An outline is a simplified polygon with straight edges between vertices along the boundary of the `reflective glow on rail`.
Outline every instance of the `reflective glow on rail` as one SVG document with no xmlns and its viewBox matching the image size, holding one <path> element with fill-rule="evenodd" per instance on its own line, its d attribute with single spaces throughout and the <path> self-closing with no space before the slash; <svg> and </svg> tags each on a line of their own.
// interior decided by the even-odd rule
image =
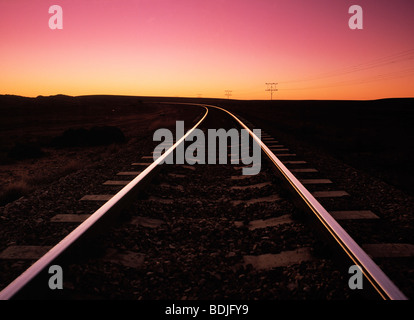
<svg viewBox="0 0 414 320">
<path fill-rule="evenodd" d="M 257 143 L 261 145 L 262 149 L 267 155 L 285 178 L 310 209 L 329 232 L 336 241 L 342 248 L 354 263 L 362 268 L 362 272 L 374 288 L 381 296 L 384 299 L 399 300 L 407 300 L 407 298 L 365 252 L 349 235 L 314 197 L 288 169 L 284 165 L 266 145 L 243 123 L 234 115 L 230 112 L 222 108 L 213 106 L 207 106 L 222 110 L 230 115 L 243 127 L 248 130 Z"/>
</svg>

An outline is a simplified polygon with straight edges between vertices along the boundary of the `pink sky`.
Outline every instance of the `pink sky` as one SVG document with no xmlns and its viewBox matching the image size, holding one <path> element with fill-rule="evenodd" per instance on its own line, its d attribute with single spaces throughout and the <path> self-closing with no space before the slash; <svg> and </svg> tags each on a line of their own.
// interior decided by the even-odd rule
<svg viewBox="0 0 414 320">
<path fill-rule="evenodd" d="M 36 0 L 0 0 L 1 75 L 0 82 L 0 94 L 15 94 L 27 96 L 58 94 L 78 95 L 89 94 L 118 94 L 152 96 L 224 97 L 225 90 L 232 90 L 234 99 L 268 99 L 270 95 L 266 90 L 265 82 L 278 82 L 278 92 L 274 95 L 274 99 L 372 99 L 390 97 L 414 97 L 414 1 L 396 1 L 295 0 L 123 0 Z M 348 7 L 356 3 L 364 9 L 364 30 L 350 30 Z M 63 7 L 63 30 L 51 30 L 48 25 L 50 5 L 56 5 Z"/>
</svg>

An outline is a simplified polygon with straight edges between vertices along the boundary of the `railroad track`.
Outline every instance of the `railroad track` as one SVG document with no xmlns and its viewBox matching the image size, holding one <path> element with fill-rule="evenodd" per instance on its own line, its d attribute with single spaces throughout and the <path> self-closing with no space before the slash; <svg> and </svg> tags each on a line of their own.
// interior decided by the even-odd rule
<svg viewBox="0 0 414 320">
<path fill-rule="evenodd" d="M 158 161 L 152 161 L 152 154 L 145 155 L 116 174 L 115 178 L 102 182 L 106 193 L 85 195 L 80 201 L 92 207 L 93 215 L 61 215 L 57 219 L 60 223 L 82 221 L 77 228 L 53 247 L 7 248 L 0 255 L 2 259 L 19 260 L 19 252 L 45 253 L 0 293 L 0 299 L 39 298 L 88 299 L 267 299 L 346 299 L 355 298 L 406 299 L 405 295 L 378 266 L 364 249 L 352 239 L 337 221 L 351 217 L 372 219 L 372 213 L 360 210 L 337 210 L 329 212 L 320 204 L 319 199 L 342 199 L 350 196 L 347 192 L 335 189 L 329 180 L 314 177 L 317 172 L 278 141 L 262 131 L 261 140 L 251 132 L 253 125 L 218 107 L 199 105 L 207 111 Z M 249 131 L 253 140 L 261 146 L 263 156 L 260 173 L 256 175 L 242 175 L 243 163 L 231 163 L 231 154 L 226 164 L 158 165 L 179 145 L 189 146 L 191 142 L 185 140 L 197 127 L 203 130 L 224 128 L 228 130 L 236 126 Z M 51 265 L 61 266 L 64 275 L 63 290 L 50 290 Z M 363 275 L 363 288 L 352 290 L 349 286 L 351 265 L 358 265 Z M 390 246 L 371 245 L 365 247 L 374 252 Z"/>
</svg>

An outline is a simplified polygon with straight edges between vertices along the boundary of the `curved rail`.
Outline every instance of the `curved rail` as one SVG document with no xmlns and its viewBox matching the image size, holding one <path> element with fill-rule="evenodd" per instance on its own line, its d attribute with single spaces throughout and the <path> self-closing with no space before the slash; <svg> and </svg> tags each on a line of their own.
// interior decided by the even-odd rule
<svg viewBox="0 0 414 320">
<path fill-rule="evenodd" d="M 161 162 L 199 126 L 207 116 L 209 107 L 218 109 L 228 114 L 236 120 L 250 135 L 261 147 L 263 151 L 286 180 L 305 205 L 309 211 L 313 213 L 335 241 L 352 261 L 361 268 L 364 275 L 378 293 L 383 299 L 400 300 L 406 300 L 407 298 L 395 285 L 388 277 L 323 207 L 315 198 L 285 166 L 263 142 L 241 121 L 232 113 L 220 107 L 205 104 L 185 103 L 176 103 L 162 102 L 166 104 L 179 104 L 200 106 L 205 108 L 206 112 L 193 128 L 189 131 L 159 158 L 149 166 L 125 187 L 60 242 L 2 291 L 0 293 L 0 300 L 10 299 L 20 291 L 40 273 L 44 270 L 66 250 L 81 238 L 91 227 L 105 216 L 110 215 L 112 211 L 119 210 L 120 206 L 125 204 L 126 200 L 135 194 L 137 187 L 158 165 Z"/>
<path fill-rule="evenodd" d="M 284 165 L 266 145 L 241 121 L 232 113 L 220 107 L 212 106 L 207 106 L 219 109 L 227 113 L 231 116 L 245 129 L 246 129 L 253 138 L 261 147 L 264 152 L 290 185 L 300 197 L 303 202 L 306 206 L 318 219 L 330 234 L 336 242 L 344 251 L 349 258 L 357 265 L 361 268 L 364 275 L 368 280 L 372 286 L 384 300 L 407 300 L 407 298 L 399 289 L 379 267 L 336 221 L 328 212 L 301 183 Z"/>
<path fill-rule="evenodd" d="M 0 292 L 0 300 L 8 300 L 12 298 L 38 276 L 42 272 L 51 265 L 54 261 L 71 247 L 89 231 L 93 227 L 106 216 L 112 215 L 114 212 L 118 212 L 127 204 L 129 199 L 135 195 L 139 184 L 144 181 L 157 166 L 166 159 L 166 157 L 170 154 L 202 123 L 207 116 L 208 112 L 208 108 L 203 106 L 206 110 L 204 116 L 180 139 L 162 155 L 108 201 L 68 235 L 38 260 L 30 267 Z"/>
<path fill-rule="evenodd" d="M 289 185 L 300 198 L 306 209 L 314 215 L 328 232 L 332 238 L 342 249 L 347 256 L 352 260 L 354 264 L 360 267 L 365 277 L 370 283 L 376 292 L 385 300 L 409 300 L 401 291 L 378 266 L 368 255 L 336 221 L 329 213 L 302 184 L 286 167 L 266 145 L 239 119 L 232 113 L 225 109 L 217 106 L 202 104 L 190 104 L 201 106 L 215 108 L 227 113 L 239 123 L 239 125 L 249 132 L 250 136 L 260 145 L 263 151 L 269 158 L 276 168 L 286 180 Z M 188 103 L 178 103 L 183 104 L 191 105 Z"/>
</svg>

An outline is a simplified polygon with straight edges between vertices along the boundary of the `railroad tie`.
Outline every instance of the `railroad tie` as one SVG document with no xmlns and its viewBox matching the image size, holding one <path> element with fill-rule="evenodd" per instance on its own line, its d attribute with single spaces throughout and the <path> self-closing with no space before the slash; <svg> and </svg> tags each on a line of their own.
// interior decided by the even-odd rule
<svg viewBox="0 0 414 320">
<path fill-rule="evenodd" d="M 239 176 L 231 176 L 231 180 L 242 180 L 249 179 L 253 177 L 252 175 L 241 175 Z"/>
<path fill-rule="evenodd" d="M 180 174 L 168 173 L 167 175 L 171 177 L 172 178 L 186 178 L 186 175 Z"/>
<path fill-rule="evenodd" d="M 295 154 L 278 154 L 275 156 L 280 157 L 294 157 L 297 155 Z M 271 151 L 273 151 L 272 149 Z"/>
<path fill-rule="evenodd" d="M 134 216 L 130 222 L 130 224 L 137 226 L 142 226 L 142 227 L 154 229 L 159 227 L 164 224 L 165 224 L 165 221 L 159 219 L 147 218 L 149 217 L 136 216 L 135 218 Z"/>
<path fill-rule="evenodd" d="M 147 200 L 154 202 L 156 202 L 164 204 L 171 204 L 175 201 L 173 199 L 161 198 L 152 196 Z"/>
<path fill-rule="evenodd" d="M 242 170 L 244 168 L 250 168 L 253 166 L 249 165 L 237 166 L 233 165 L 235 166 L 232 166 L 234 170 Z M 234 180 L 237 180 L 235 177 Z"/>
<path fill-rule="evenodd" d="M 109 180 L 105 182 L 104 181 L 103 185 L 112 186 L 125 186 L 131 182 L 128 180 Z"/>
<path fill-rule="evenodd" d="M 284 152 L 289 152 L 289 149 L 285 148 L 282 148 L 276 149 L 272 147 L 270 149 L 273 153 Z"/>
<path fill-rule="evenodd" d="M 120 172 L 116 174 L 119 176 L 137 176 L 142 172 L 140 171 L 129 171 L 127 172 Z"/>
<path fill-rule="evenodd" d="M 180 165 L 180 167 L 186 169 L 194 171 L 197 169 L 193 166 L 189 165 Z"/>
<path fill-rule="evenodd" d="M 303 164 L 307 164 L 307 162 L 305 161 L 284 161 L 284 164 L 291 164 L 296 165 Z"/>
<path fill-rule="evenodd" d="M 80 199 L 80 201 L 108 201 L 115 195 L 87 195 Z"/>
<path fill-rule="evenodd" d="M 261 220 L 256 220 L 249 222 L 249 227 L 248 225 L 249 230 L 262 229 L 269 227 L 274 227 L 279 225 L 292 223 L 293 221 L 290 215 L 283 215 L 283 216 L 271 218 L 265 220 L 259 219 Z"/>
<path fill-rule="evenodd" d="M 291 169 L 289 170 L 293 173 L 314 173 L 318 172 L 318 170 L 311 168 L 306 168 L 302 169 Z"/>
<path fill-rule="evenodd" d="M 334 211 L 330 212 L 331 216 L 336 220 L 357 220 L 368 219 L 366 220 L 373 219 L 378 219 L 380 218 L 371 211 L 367 210 L 356 210 L 354 211 Z"/>
<path fill-rule="evenodd" d="M 281 199 L 279 195 L 270 195 L 270 196 L 259 198 L 252 199 L 246 200 L 235 200 L 231 201 L 232 205 L 235 206 L 239 205 L 240 204 L 244 204 L 248 206 L 254 204 L 258 203 L 273 202 L 279 201 Z"/>
<path fill-rule="evenodd" d="M 315 198 L 334 198 L 348 196 L 350 195 L 345 191 L 340 190 L 338 191 L 317 191 L 312 193 Z"/>
<path fill-rule="evenodd" d="M 278 254 L 264 254 L 256 256 L 251 255 L 247 255 L 243 257 L 244 261 L 244 265 L 252 265 L 254 269 L 263 270 L 269 270 L 273 268 L 282 267 L 286 267 L 306 261 L 310 261 L 314 259 L 313 258 L 310 248 L 300 248 L 296 250 L 289 251 L 285 251 Z"/>
<path fill-rule="evenodd" d="M 331 180 L 327 179 L 303 179 L 299 181 L 303 184 L 332 184 L 333 182 Z"/>
<path fill-rule="evenodd" d="M 20 246 L 10 246 L 0 253 L 0 259 L 11 260 L 37 260 L 49 251 L 53 246 Z"/>
<path fill-rule="evenodd" d="M 396 243 L 382 243 L 378 244 L 364 244 L 360 247 L 372 258 L 410 258 L 414 257 L 414 244 Z"/>
<path fill-rule="evenodd" d="M 158 186 L 160 187 L 169 189 L 178 190 L 184 192 L 185 190 L 183 186 L 181 185 L 171 185 L 166 183 L 162 183 Z"/>
<path fill-rule="evenodd" d="M 63 222 L 64 223 L 81 223 L 83 222 L 91 216 L 91 214 L 58 214 L 53 217 L 52 217 L 50 221 L 52 222 L 59 223 Z"/>
<path fill-rule="evenodd" d="M 234 190 L 246 190 L 250 189 L 259 188 L 259 189 L 263 188 L 272 184 L 271 182 L 262 182 L 264 183 L 259 183 L 254 185 L 240 186 L 233 186 L 229 189 Z"/>
</svg>

